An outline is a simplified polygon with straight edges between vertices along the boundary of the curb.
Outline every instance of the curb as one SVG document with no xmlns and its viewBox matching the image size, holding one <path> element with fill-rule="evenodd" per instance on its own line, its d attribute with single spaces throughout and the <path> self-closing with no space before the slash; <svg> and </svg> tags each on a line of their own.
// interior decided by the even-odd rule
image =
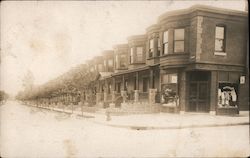
<svg viewBox="0 0 250 158">
<path fill-rule="evenodd" d="M 96 121 L 92 121 L 90 122 L 94 122 L 94 123 L 103 125 L 113 127 L 119 128 L 123 128 L 135 130 L 161 130 L 174 129 L 172 130 L 178 129 L 195 128 L 200 128 L 215 127 L 219 127 L 234 126 L 249 125 L 249 122 L 236 123 L 222 124 L 215 124 L 199 125 L 194 125 L 178 126 L 167 126 L 163 127 L 147 126 L 140 126 L 126 125 L 122 125 L 110 124 Z"/>
</svg>

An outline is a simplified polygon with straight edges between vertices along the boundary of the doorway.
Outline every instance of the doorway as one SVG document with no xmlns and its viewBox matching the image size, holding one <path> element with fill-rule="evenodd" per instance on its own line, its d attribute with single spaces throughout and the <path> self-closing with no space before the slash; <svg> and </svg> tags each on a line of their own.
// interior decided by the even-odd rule
<svg viewBox="0 0 250 158">
<path fill-rule="evenodd" d="M 190 72 L 190 76 L 189 93 L 189 108 L 188 108 L 190 112 L 209 112 L 209 82 L 210 72 L 202 71 L 193 71 L 195 72 Z"/>
</svg>

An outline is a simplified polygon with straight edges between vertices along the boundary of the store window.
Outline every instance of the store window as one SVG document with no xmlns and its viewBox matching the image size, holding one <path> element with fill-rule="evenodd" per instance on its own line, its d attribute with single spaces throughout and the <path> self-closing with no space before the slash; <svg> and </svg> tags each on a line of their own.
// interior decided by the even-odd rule
<svg viewBox="0 0 250 158">
<path fill-rule="evenodd" d="M 184 29 L 175 29 L 174 32 L 174 51 L 175 53 L 179 53 L 184 52 Z"/>
<path fill-rule="evenodd" d="M 164 107 L 164 105 L 169 106 L 176 106 L 178 105 L 178 101 L 177 90 L 178 77 L 176 73 L 172 74 L 166 74 L 162 75 L 161 81 L 162 79 L 162 83 L 161 88 L 162 86 L 161 104 L 162 102 Z"/>
<path fill-rule="evenodd" d="M 149 58 L 153 57 L 154 45 L 154 40 L 152 38 L 149 42 Z"/>
<path fill-rule="evenodd" d="M 218 107 L 223 107 L 228 108 L 233 107 L 237 107 L 238 91 L 237 93 L 238 89 L 238 84 L 236 83 L 221 82 L 219 83 L 218 94 Z"/>
<path fill-rule="evenodd" d="M 168 31 L 165 31 L 163 34 L 163 54 L 168 54 Z"/>
<path fill-rule="evenodd" d="M 138 62 L 142 62 L 143 60 L 143 47 L 137 47 L 136 50 L 136 54 L 137 60 Z"/>
</svg>

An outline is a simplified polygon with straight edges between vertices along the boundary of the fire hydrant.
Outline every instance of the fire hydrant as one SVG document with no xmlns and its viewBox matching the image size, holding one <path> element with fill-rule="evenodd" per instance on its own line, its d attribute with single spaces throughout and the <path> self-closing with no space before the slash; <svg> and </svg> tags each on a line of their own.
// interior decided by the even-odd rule
<svg viewBox="0 0 250 158">
<path fill-rule="evenodd" d="M 111 116 L 109 111 L 106 111 L 106 121 L 110 121 L 111 120 Z"/>
</svg>

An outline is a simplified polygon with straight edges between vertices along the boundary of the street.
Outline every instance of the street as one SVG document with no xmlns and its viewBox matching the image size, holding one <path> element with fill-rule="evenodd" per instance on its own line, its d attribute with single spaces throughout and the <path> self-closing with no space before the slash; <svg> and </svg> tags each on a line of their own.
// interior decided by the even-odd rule
<svg viewBox="0 0 250 158">
<path fill-rule="evenodd" d="M 23 105 L 13 101 L 9 101 L 0 107 L 1 117 L 1 157 L 244 157 L 249 156 L 249 126 L 247 125 L 220 127 L 194 128 L 190 128 L 170 130 L 136 130 L 112 127 L 94 123 L 90 120 L 93 118 L 83 118 L 79 116 L 60 113 Z"/>
</svg>

